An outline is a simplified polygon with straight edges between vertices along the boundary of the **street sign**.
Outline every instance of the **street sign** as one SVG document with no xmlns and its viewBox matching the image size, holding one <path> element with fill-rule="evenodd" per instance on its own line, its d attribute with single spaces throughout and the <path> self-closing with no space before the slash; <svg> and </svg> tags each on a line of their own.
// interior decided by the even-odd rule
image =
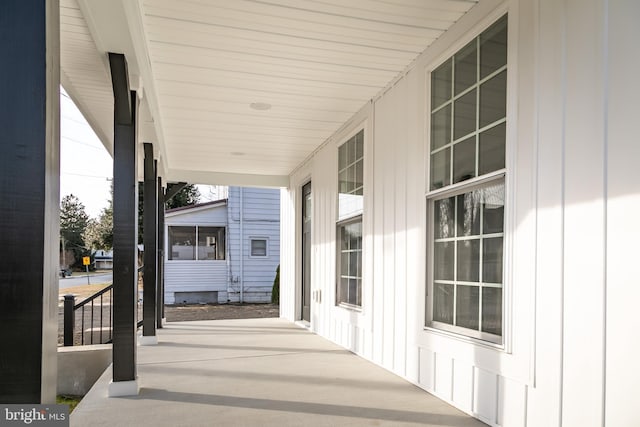
<svg viewBox="0 0 640 427">
<path fill-rule="evenodd" d="M 90 265 L 90 257 L 85 256 L 84 258 L 83 256 L 83 265 L 87 266 Z"/>
</svg>

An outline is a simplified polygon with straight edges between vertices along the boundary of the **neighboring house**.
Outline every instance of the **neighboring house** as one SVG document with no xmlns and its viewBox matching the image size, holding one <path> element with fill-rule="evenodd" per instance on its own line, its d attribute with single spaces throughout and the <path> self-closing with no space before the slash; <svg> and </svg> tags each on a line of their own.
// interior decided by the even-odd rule
<svg viewBox="0 0 640 427">
<path fill-rule="evenodd" d="M 113 251 L 111 250 L 107 251 L 103 250 L 96 250 L 94 253 L 94 259 L 95 269 L 104 270 L 113 270 Z"/>
<path fill-rule="evenodd" d="M 165 217 L 166 237 L 165 248 L 165 300 L 166 304 L 193 303 L 269 302 L 276 269 L 279 263 L 280 229 L 280 190 L 231 187 L 227 199 L 167 211 Z"/>
</svg>

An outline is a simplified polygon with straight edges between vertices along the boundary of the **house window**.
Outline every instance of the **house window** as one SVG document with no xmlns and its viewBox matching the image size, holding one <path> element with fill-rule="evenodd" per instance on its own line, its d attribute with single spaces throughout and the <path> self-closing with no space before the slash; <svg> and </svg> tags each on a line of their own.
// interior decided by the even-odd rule
<svg viewBox="0 0 640 427">
<path fill-rule="evenodd" d="M 250 245 L 250 257 L 268 257 L 267 244 L 267 239 L 261 238 L 252 238 Z"/>
<path fill-rule="evenodd" d="M 364 131 L 362 130 L 338 148 L 338 180 L 339 184 L 338 193 L 337 254 L 337 281 L 336 300 L 337 304 L 358 307 L 362 305 L 362 223 L 364 182 L 363 178 L 364 152 Z"/>
<path fill-rule="evenodd" d="M 168 233 L 169 246 L 168 257 L 169 260 L 225 260 L 225 227 L 191 226 L 168 226 Z"/>
<path fill-rule="evenodd" d="M 429 226 L 431 262 L 427 325 L 498 343 L 502 343 L 503 303 L 503 256 L 504 232 L 507 61 L 507 17 L 504 16 L 437 68 L 431 74 L 430 177 L 427 198 L 430 222 Z"/>
</svg>

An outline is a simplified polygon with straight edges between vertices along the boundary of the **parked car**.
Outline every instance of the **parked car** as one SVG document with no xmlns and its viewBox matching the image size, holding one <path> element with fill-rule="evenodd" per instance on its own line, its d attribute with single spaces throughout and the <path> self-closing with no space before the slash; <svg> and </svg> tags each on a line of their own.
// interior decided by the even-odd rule
<svg viewBox="0 0 640 427">
<path fill-rule="evenodd" d="M 70 269 L 60 269 L 60 277 L 63 278 L 68 277 L 72 275 L 72 270 Z"/>
</svg>

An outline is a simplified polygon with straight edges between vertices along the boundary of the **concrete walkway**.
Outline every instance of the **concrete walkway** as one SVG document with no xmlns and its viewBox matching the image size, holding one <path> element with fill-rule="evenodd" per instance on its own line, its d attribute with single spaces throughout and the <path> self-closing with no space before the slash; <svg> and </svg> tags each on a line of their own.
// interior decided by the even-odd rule
<svg viewBox="0 0 640 427">
<path fill-rule="evenodd" d="M 141 388 L 139 396 L 123 398 L 106 398 L 111 369 L 106 371 L 72 414 L 70 426 L 373 426 L 423 425 L 428 426 L 485 426 L 483 424 L 400 378 L 320 337 L 281 319 L 247 319 L 170 323 L 158 333 L 158 346 L 138 347 L 138 372 Z"/>
</svg>

